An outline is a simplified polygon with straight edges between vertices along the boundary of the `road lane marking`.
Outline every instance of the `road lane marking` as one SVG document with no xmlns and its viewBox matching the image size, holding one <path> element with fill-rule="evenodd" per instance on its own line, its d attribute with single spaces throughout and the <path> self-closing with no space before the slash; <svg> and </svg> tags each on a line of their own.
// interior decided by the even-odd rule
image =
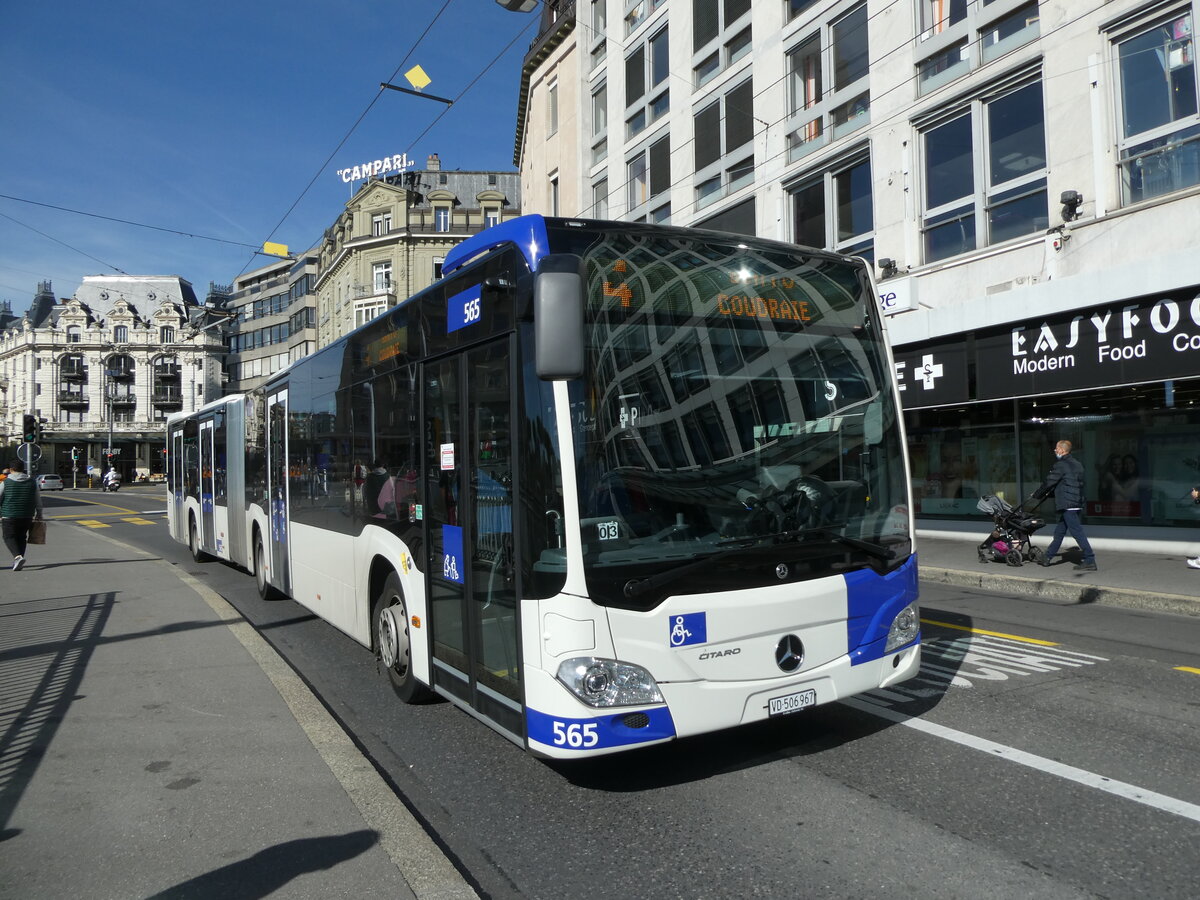
<svg viewBox="0 0 1200 900">
<path fill-rule="evenodd" d="M 924 624 L 957 630 L 965 631 L 975 634 L 996 637 L 1044 646 L 1059 646 L 1056 642 L 1047 641 L 1038 639 L 1004 633 L 954 624 L 922 618 L 920 621 Z"/>
<path fill-rule="evenodd" d="M 127 517 L 121 519 L 121 521 L 137 525 L 151 525 L 156 524 L 150 520 L 140 517 Z"/>
<path fill-rule="evenodd" d="M 864 712 L 913 729 L 1032 769 L 1099 790 L 1169 813 L 1200 822 L 1200 805 L 1195 804 L 1068 765 L 983 738 L 853 699 L 847 699 L 841 703 Z"/>
<path fill-rule="evenodd" d="M 77 523 L 86 527 L 95 529 L 98 528 L 103 528 L 112 527 L 107 523 L 101 522 L 97 520 L 78 520 Z"/>
<path fill-rule="evenodd" d="M 1195 674 L 1200 674 L 1200 668 L 1190 667 L 1184 666 L 1174 667 L 1178 670 Z"/>
</svg>

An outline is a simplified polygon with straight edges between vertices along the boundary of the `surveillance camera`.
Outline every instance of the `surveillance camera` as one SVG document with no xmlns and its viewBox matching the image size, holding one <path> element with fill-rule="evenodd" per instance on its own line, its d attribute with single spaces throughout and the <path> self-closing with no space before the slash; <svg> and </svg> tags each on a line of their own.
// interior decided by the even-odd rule
<svg viewBox="0 0 1200 900">
<path fill-rule="evenodd" d="M 1083 196 L 1078 191 L 1072 190 L 1062 191 L 1060 198 L 1060 202 L 1062 205 L 1062 217 L 1065 222 L 1069 222 L 1077 217 L 1079 209 L 1083 202 Z"/>
</svg>

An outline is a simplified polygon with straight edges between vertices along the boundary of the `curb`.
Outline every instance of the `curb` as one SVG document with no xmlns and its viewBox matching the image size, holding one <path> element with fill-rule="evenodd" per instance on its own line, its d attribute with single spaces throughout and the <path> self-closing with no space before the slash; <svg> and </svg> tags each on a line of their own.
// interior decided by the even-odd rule
<svg viewBox="0 0 1200 900">
<path fill-rule="evenodd" d="M 1166 612 L 1200 617 L 1200 599 L 1191 596 L 1161 593 L 1154 593 L 1048 579 L 1040 579 L 1003 574 L 980 573 L 930 566 L 919 566 L 919 580 L 939 584 L 1001 592 L 1013 592 L 1043 599 L 1060 600 L 1082 605 L 1101 605 Z"/>
</svg>

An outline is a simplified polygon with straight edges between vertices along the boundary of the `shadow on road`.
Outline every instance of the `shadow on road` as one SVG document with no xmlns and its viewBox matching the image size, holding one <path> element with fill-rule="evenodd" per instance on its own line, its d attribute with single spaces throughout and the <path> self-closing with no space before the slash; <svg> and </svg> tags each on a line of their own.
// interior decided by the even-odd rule
<svg viewBox="0 0 1200 900">
<path fill-rule="evenodd" d="M 369 850 L 379 842 L 379 833 L 373 830 L 360 830 L 342 835 L 291 840 L 262 850 L 250 857 L 193 878 L 153 895 L 151 900 L 189 900 L 193 898 L 219 897 L 223 900 L 251 900 L 268 896 L 279 890 L 295 878 L 310 872 L 329 869 Z"/>
<path fill-rule="evenodd" d="M 15 808 L 34 775 L 71 703 L 76 697 L 82 678 L 116 601 L 115 591 L 40 601 L 38 608 L 10 612 L 12 605 L 3 606 L 3 625 L 0 629 L 0 678 L 5 700 L 0 729 L 0 840 L 6 840 L 17 834 L 7 827 Z"/>
</svg>

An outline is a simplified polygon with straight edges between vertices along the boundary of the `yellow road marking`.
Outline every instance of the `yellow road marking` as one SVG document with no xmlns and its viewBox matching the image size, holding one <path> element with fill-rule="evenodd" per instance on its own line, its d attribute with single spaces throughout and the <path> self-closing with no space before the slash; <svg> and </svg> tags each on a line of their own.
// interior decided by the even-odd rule
<svg viewBox="0 0 1200 900">
<path fill-rule="evenodd" d="M 1055 642 L 1037 639 L 988 630 L 969 627 L 922 618 L 920 621 L 924 624 L 964 631 L 976 634 L 1003 638 L 1043 646 L 1060 646 Z"/>
<path fill-rule="evenodd" d="M 118 513 L 131 514 L 138 514 L 138 511 L 132 510 L 127 508 L 117 507 L 113 505 L 96 501 L 89 500 L 82 498 L 71 498 L 78 502 L 96 506 L 102 506 L 117 511 Z"/>
<path fill-rule="evenodd" d="M 140 517 L 128 517 L 121 520 L 125 522 L 137 525 L 154 525 L 153 521 Z"/>
<path fill-rule="evenodd" d="M 1183 666 L 1175 667 L 1177 670 L 1196 674 L 1200 674 L 1200 668 L 1191 667 Z"/>
<path fill-rule="evenodd" d="M 109 524 L 95 520 L 78 520 L 77 524 L 83 525 L 90 528 L 100 528 L 111 527 Z"/>
</svg>

